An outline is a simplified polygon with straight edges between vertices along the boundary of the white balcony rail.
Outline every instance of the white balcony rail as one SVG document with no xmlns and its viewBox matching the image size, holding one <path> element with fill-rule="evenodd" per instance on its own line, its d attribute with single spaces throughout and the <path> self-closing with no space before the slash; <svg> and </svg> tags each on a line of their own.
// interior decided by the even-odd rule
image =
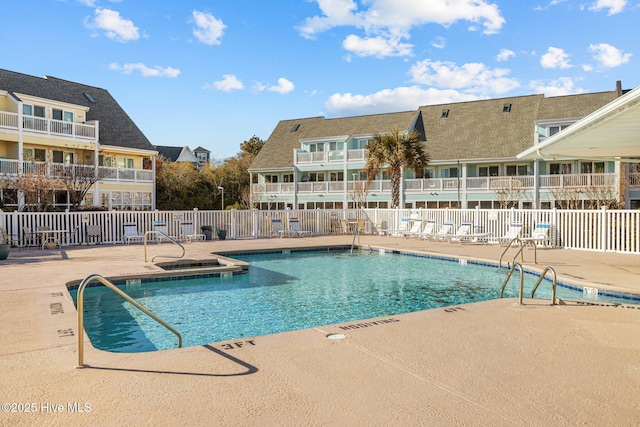
<svg viewBox="0 0 640 427">
<path fill-rule="evenodd" d="M 53 136 L 60 136 L 94 141 L 98 139 L 96 133 L 96 124 L 71 122 L 44 118 L 33 116 L 22 116 L 22 128 L 25 133 L 38 134 Z M 0 128 L 8 129 L 17 131 L 19 127 L 18 113 L 0 111 Z"/>
<path fill-rule="evenodd" d="M 73 175 L 81 171 L 85 175 L 91 174 L 94 167 L 90 165 L 66 164 L 27 161 L 21 162 L 17 160 L 7 159 L 0 159 L 0 175 L 11 176 L 17 176 L 20 170 L 23 174 L 33 174 L 44 175 L 50 177 L 59 177 Z M 126 169 L 111 167 L 104 167 L 100 166 L 98 170 L 100 180 L 107 181 L 114 181 L 123 182 L 127 181 L 138 182 L 153 182 L 153 171 L 149 170 L 133 169 Z"/>
<path fill-rule="evenodd" d="M 296 165 L 300 164 L 343 163 L 345 159 L 345 154 L 344 150 L 337 150 L 318 152 L 309 152 L 301 150 L 296 150 L 295 155 L 295 159 L 294 161 Z M 368 153 L 366 149 L 359 149 L 355 150 L 347 150 L 346 157 L 347 161 L 360 162 L 366 161 Z"/>
</svg>

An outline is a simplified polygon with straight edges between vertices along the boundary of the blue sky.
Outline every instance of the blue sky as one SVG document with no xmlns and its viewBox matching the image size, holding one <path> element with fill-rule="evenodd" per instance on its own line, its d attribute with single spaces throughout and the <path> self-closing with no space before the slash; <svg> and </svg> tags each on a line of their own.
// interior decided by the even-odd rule
<svg viewBox="0 0 640 427">
<path fill-rule="evenodd" d="M 37 76 L 49 75 L 108 89 L 154 145 L 207 147 L 217 159 L 237 154 L 240 143 L 254 135 L 266 140 L 279 120 L 318 116 L 329 118 L 411 110 L 423 105 L 540 93 L 549 96 L 613 90 L 618 79 L 626 90 L 640 85 L 640 0 L 284 0 L 182 1 L 134 0 L 0 0 L 0 14 L 3 18 L 1 68 Z"/>
</svg>

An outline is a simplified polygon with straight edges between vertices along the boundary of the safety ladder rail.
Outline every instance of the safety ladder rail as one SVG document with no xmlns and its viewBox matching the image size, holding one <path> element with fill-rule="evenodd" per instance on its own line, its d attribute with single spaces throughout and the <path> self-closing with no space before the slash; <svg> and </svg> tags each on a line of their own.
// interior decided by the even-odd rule
<svg viewBox="0 0 640 427">
<path fill-rule="evenodd" d="M 352 254 L 355 245 L 356 239 L 357 237 L 358 239 L 358 244 L 359 242 L 360 224 L 360 220 L 358 220 L 355 224 L 354 230 L 354 234 L 351 247 L 351 252 Z"/>
<path fill-rule="evenodd" d="M 524 270 L 522 264 L 518 262 L 514 262 L 508 274 L 500 291 L 499 297 L 502 298 L 505 289 L 513 273 L 517 266 L 520 271 L 519 296 L 519 304 L 522 305 L 523 303 L 524 279 Z"/>
<path fill-rule="evenodd" d="M 144 259 L 147 263 L 147 243 L 148 239 L 147 236 L 151 234 L 158 234 L 163 236 L 167 238 L 171 242 L 177 245 L 182 249 L 182 253 L 180 256 L 162 255 L 156 255 L 151 259 L 151 263 L 158 257 L 179 259 L 184 257 L 185 253 L 185 249 L 183 245 L 179 242 L 166 234 L 160 231 L 156 230 L 151 230 L 145 232 L 143 240 L 144 250 Z"/>
<path fill-rule="evenodd" d="M 555 270 L 551 266 L 547 266 L 542 272 L 531 293 L 531 298 L 534 298 L 535 293 L 539 285 L 546 276 L 546 272 L 551 272 L 553 280 L 552 283 L 552 299 L 551 305 L 556 305 L 557 280 L 557 276 Z"/>
<path fill-rule="evenodd" d="M 514 237 L 509 243 L 502 253 L 499 260 L 499 267 L 498 271 L 501 271 L 502 265 L 502 260 L 504 256 L 514 243 L 519 243 L 519 248 L 512 260 L 511 264 L 515 263 L 514 262 L 519 254 L 521 257 L 521 262 L 524 262 L 523 250 L 526 245 L 526 241 L 519 238 L 520 237 Z M 537 264 L 537 249 L 535 243 L 533 247 L 534 249 L 534 263 Z"/>
<path fill-rule="evenodd" d="M 93 274 L 86 277 L 79 286 L 77 292 L 78 331 L 78 364 L 75 368 L 83 368 L 87 366 L 83 364 L 84 350 L 84 313 L 83 304 L 85 287 L 92 281 L 97 281 L 113 291 L 167 329 L 176 335 L 178 339 L 178 348 L 182 348 L 182 336 L 177 330 L 145 307 L 136 301 L 127 294 L 101 275 L 97 274 Z"/>
</svg>

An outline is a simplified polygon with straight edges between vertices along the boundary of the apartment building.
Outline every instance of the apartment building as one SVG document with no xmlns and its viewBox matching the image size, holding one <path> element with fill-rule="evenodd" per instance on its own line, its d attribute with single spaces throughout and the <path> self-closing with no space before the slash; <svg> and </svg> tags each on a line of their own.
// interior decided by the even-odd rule
<svg viewBox="0 0 640 427">
<path fill-rule="evenodd" d="M 38 77 L 0 69 L 0 201 L 4 210 L 25 209 L 32 201 L 12 184 L 26 175 L 44 177 L 59 183 L 71 179 L 93 181 L 91 186 L 81 204 L 121 210 L 155 210 L 155 181 L 154 158 L 157 154 L 155 148 L 107 90 L 50 76 Z M 38 200 L 49 209 L 62 210 L 72 208 L 68 187 L 59 184 L 48 194 L 44 194 L 47 200 Z"/>
<path fill-rule="evenodd" d="M 366 176 L 367 144 L 375 135 L 396 130 L 407 133 L 417 131 L 430 158 L 427 169 L 420 174 L 412 170 L 404 170 L 401 191 L 401 206 L 408 208 L 508 208 L 592 208 L 623 199 L 629 207 L 640 207 L 640 181 L 628 175 L 637 169 L 636 165 L 624 165 L 612 160 L 595 160 L 586 158 L 563 158 L 539 160 L 521 160 L 516 156 L 616 99 L 624 93 L 619 82 L 615 91 L 551 97 L 538 94 L 523 96 L 424 106 L 414 111 L 330 119 L 315 117 L 280 121 L 251 166 L 251 195 L 254 206 L 264 209 L 336 209 L 348 207 L 390 208 L 390 181 L 384 169 L 376 178 Z"/>
</svg>

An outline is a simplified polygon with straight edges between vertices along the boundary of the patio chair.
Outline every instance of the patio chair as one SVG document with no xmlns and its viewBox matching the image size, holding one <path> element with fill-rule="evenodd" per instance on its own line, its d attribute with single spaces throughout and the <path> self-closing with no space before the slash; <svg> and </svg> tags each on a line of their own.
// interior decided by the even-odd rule
<svg viewBox="0 0 640 427">
<path fill-rule="evenodd" d="M 458 229 L 455 234 L 450 236 L 449 239 L 450 242 L 461 242 L 468 239 L 471 234 L 472 227 L 473 223 L 470 221 L 463 221 Z"/>
<path fill-rule="evenodd" d="M 522 234 L 523 224 L 521 223 L 512 223 L 507 231 L 504 236 L 499 237 L 495 237 L 489 240 L 489 243 L 495 243 L 503 245 L 504 244 L 508 244 L 516 238 L 520 238 L 521 232 Z"/>
<path fill-rule="evenodd" d="M 80 225 L 76 225 L 73 229 L 69 231 L 66 235 L 67 244 L 70 246 L 75 246 L 79 244 L 79 235 Z"/>
<path fill-rule="evenodd" d="M 407 229 L 409 222 L 409 217 L 405 217 L 401 219 L 399 227 L 396 229 L 388 230 L 389 234 L 392 235 L 396 236 L 401 235 L 408 230 Z"/>
<path fill-rule="evenodd" d="M 137 224 L 135 222 L 123 223 L 124 232 L 123 235 L 123 240 L 125 244 L 129 244 L 133 241 L 134 242 L 142 242 L 144 237 L 143 235 L 138 232 Z"/>
<path fill-rule="evenodd" d="M 23 246 L 27 248 L 31 247 L 35 247 L 39 246 L 39 240 L 37 235 L 31 232 L 29 228 L 27 227 L 23 227 L 22 230 L 22 238 Z"/>
<path fill-rule="evenodd" d="M 438 240 L 447 240 L 450 236 L 454 226 L 453 222 L 446 221 L 442 226 L 431 238 L 431 239 Z"/>
<path fill-rule="evenodd" d="M 287 235 L 288 235 L 288 230 L 283 229 L 282 220 L 279 218 L 271 218 L 271 235 L 278 235 L 279 237 L 283 237 Z"/>
<path fill-rule="evenodd" d="M 420 220 L 413 220 L 413 222 L 410 229 L 401 234 L 406 238 L 409 237 L 416 235 L 420 233 L 422 229 L 422 221 Z"/>
<path fill-rule="evenodd" d="M 290 234 L 295 237 L 311 236 L 312 232 L 310 231 L 306 231 L 301 229 L 299 221 L 297 218 L 291 218 L 289 221 Z"/>
<path fill-rule="evenodd" d="M 0 228 L 0 243 L 11 245 L 15 244 L 16 243 L 15 239 L 15 235 L 11 234 L 9 234 L 5 228 Z"/>
<path fill-rule="evenodd" d="M 192 222 L 184 222 L 180 224 L 182 233 L 182 236 L 185 241 L 190 242 L 194 240 L 205 240 L 205 235 L 201 233 L 196 233 L 194 226 Z"/>
<path fill-rule="evenodd" d="M 86 225 L 85 230 L 85 240 L 86 238 L 87 245 L 91 243 L 94 239 L 96 244 L 101 244 L 101 230 L 99 226 L 97 225 Z"/>
<path fill-rule="evenodd" d="M 435 224 L 436 224 L 435 220 L 427 220 L 423 228 L 420 233 L 419 233 L 414 236 L 413 237 L 421 239 L 427 239 L 432 237 L 436 231 L 435 230 Z"/>
<path fill-rule="evenodd" d="M 156 231 L 155 235 L 155 239 L 158 244 L 162 243 L 163 240 L 170 241 L 172 240 L 169 234 L 168 227 L 164 221 L 154 221 L 153 226 L 154 231 Z"/>
<path fill-rule="evenodd" d="M 537 223 L 530 237 L 520 239 L 525 244 L 533 244 L 540 247 L 540 246 L 544 247 L 548 246 L 549 238 L 550 224 L 546 223 Z"/>
</svg>

